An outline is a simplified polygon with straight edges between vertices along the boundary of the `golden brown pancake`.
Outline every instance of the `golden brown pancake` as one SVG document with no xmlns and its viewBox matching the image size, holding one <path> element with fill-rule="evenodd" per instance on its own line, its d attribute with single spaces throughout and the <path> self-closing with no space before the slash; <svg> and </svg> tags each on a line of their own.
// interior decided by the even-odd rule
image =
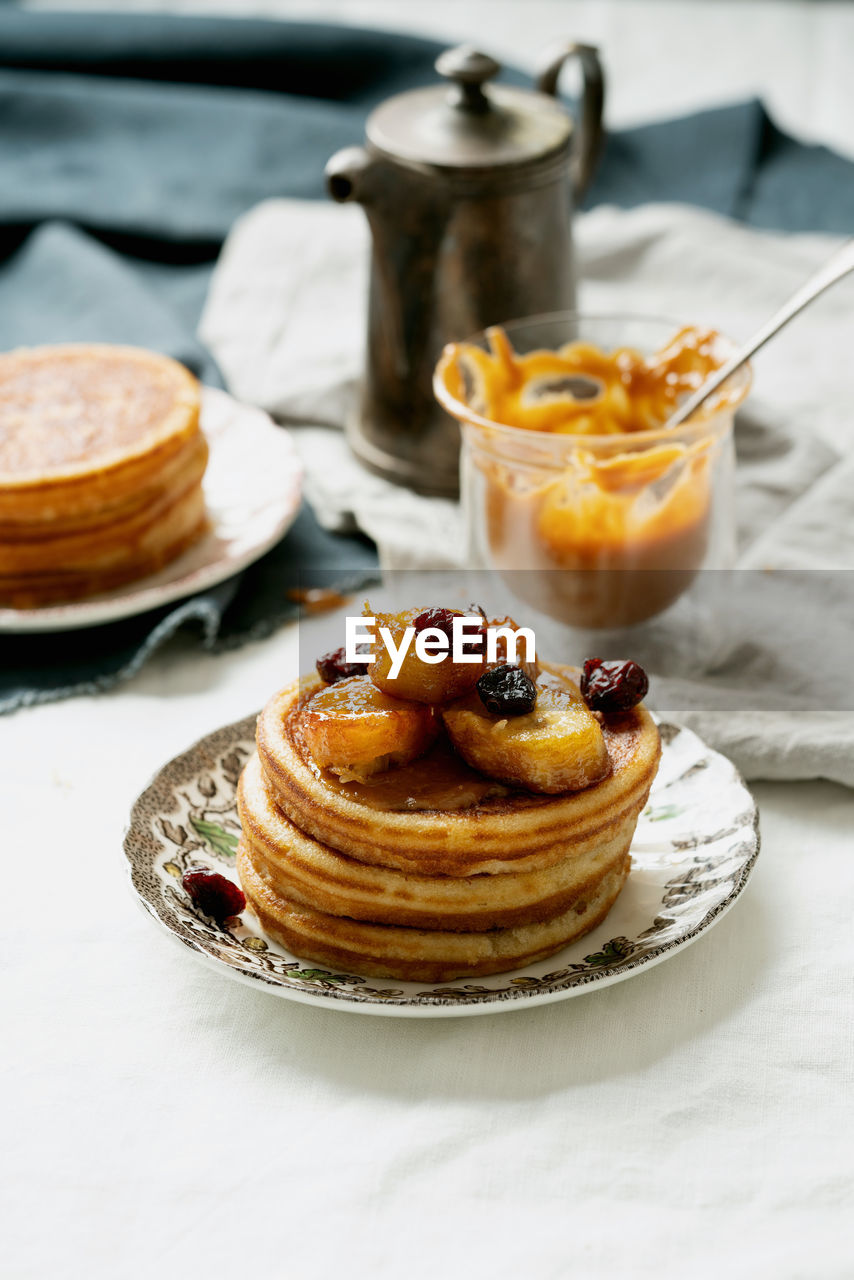
<svg viewBox="0 0 854 1280">
<path fill-rule="evenodd" d="M 656 728 L 644 706 L 611 718 L 603 728 L 612 771 L 602 782 L 583 791 L 548 796 L 502 787 L 456 762 L 454 776 L 462 781 L 464 805 L 453 809 L 445 800 L 431 805 L 433 762 L 449 749 L 441 743 L 415 763 L 379 776 L 376 785 L 343 784 L 315 766 L 299 738 L 297 707 L 321 687 L 319 679 L 312 677 L 291 684 L 270 700 L 258 719 L 257 744 L 267 783 L 282 811 L 305 833 L 360 861 L 422 874 L 465 875 L 546 868 L 562 860 L 568 851 L 585 852 L 625 833 L 631 835 L 657 769 L 660 747 Z M 411 809 L 406 805 L 422 776 L 427 780 L 425 807 Z M 394 807 L 379 808 L 388 794 Z M 471 802 L 479 789 L 483 798 Z"/>
<path fill-rule="evenodd" d="M 0 356 L 0 601 L 20 608 L 81 597 L 139 578 L 163 566 L 196 540 L 206 529 L 201 484 L 209 453 L 199 427 L 200 390 L 196 379 L 178 362 L 154 353 L 127 347 L 82 344 L 17 350 Z"/>
<path fill-rule="evenodd" d="M 207 465 L 208 447 L 204 435 L 198 430 L 155 468 L 149 460 L 149 475 L 135 474 L 127 487 L 109 481 L 100 487 L 91 483 L 86 489 L 78 485 L 72 495 L 70 486 L 29 488 L 26 503 L 18 501 L 19 518 L 11 518 L 12 497 L 19 500 L 22 494 L 0 490 L 0 510 L 4 498 L 9 499 L 6 519 L 0 518 L 0 542 L 26 541 L 54 537 L 63 532 L 77 533 L 90 529 L 97 529 L 142 510 L 165 495 L 183 492 L 191 484 L 199 481 Z"/>
<path fill-rule="evenodd" d="M 368 864 L 349 857 L 301 832 L 280 810 L 267 787 L 259 758 L 255 755 L 246 766 L 239 783 L 238 803 L 246 855 L 271 888 L 290 901 L 321 911 L 379 923 L 455 931 L 480 931 L 531 923 L 555 917 L 591 894 L 601 876 L 624 862 L 632 836 L 624 831 L 595 847 L 542 870 L 456 876 L 419 874 Z"/>
<path fill-rule="evenodd" d="M 344 970 L 373 976 L 436 983 L 464 976 L 479 976 L 503 972 L 543 959 L 596 926 L 607 915 L 628 876 L 631 859 L 627 856 L 606 874 L 587 898 L 546 922 L 475 932 L 447 932 L 368 923 L 324 913 L 283 898 L 260 875 L 242 843 L 238 848 L 237 870 L 245 893 L 266 933 L 297 955 Z"/>
<path fill-rule="evenodd" d="M 292 684 L 271 699 L 257 721 L 258 752 L 245 767 L 237 793 L 242 829 L 237 869 L 247 898 L 267 933 L 300 956 L 360 973 L 430 982 L 503 971 L 543 958 L 600 923 L 616 899 L 630 868 L 629 847 L 661 756 L 658 731 L 644 706 L 605 720 L 603 731 L 610 762 L 610 774 L 586 791 L 540 796 L 497 783 L 473 770 L 442 739 L 418 760 L 361 782 L 342 782 L 313 762 L 300 733 L 300 709 L 323 685 L 313 677 Z"/>
<path fill-rule="evenodd" d="M 0 571 L 0 600 L 15 608 L 28 608 L 92 596 L 154 573 L 193 545 L 209 527 L 201 485 L 196 485 L 167 508 L 156 508 L 153 515 L 135 520 L 132 533 L 126 529 L 127 538 L 106 543 L 98 553 L 92 552 L 90 561 L 78 551 L 76 557 L 58 552 L 52 566 L 48 560 L 43 570 L 23 572 Z M 0 562 L 8 550 L 0 544 Z"/>
<path fill-rule="evenodd" d="M 125 466 L 132 459 L 151 456 L 153 451 L 184 440 L 196 429 L 199 412 L 198 382 L 183 366 L 168 357 L 137 348 L 100 344 L 72 344 L 63 346 L 25 348 L 0 355 L 0 485 L 57 482 Z"/>
</svg>

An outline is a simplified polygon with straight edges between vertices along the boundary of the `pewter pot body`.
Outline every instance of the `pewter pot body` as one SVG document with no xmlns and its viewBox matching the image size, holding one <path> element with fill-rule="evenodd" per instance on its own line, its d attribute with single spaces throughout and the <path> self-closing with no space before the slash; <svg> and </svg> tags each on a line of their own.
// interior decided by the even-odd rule
<svg viewBox="0 0 854 1280">
<path fill-rule="evenodd" d="M 355 455 L 373 471 L 424 493 L 452 496 L 458 491 L 459 426 L 437 406 L 432 391 L 432 373 L 444 344 L 518 316 L 572 308 L 576 300 L 571 228 L 573 199 L 588 179 L 599 146 L 603 81 L 597 55 L 590 47 L 572 45 L 559 50 L 540 77 L 537 93 L 497 86 L 485 93 L 482 83 L 500 68 L 490 59 L 469 48 L 450 50 L 437 61 L 438 70 L 454 83 L 451 91 L 417 90 L 381 105 L 368 122 L 367 145 L 339 152 L 327 165 L 328 192 L 338 201 L 356 200 L 364 207 L 372 237 L 366 360 L 359 400 L 347 428 Z M 579 131 L 553 96 L 564 61 L 580 57 L 585 87 Z"/>
</svg>

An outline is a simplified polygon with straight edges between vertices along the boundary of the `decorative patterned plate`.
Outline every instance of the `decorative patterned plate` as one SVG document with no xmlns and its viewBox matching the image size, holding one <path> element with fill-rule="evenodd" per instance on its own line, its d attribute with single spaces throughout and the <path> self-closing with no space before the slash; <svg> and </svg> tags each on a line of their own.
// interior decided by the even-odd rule
<svg viewBox="0 0 854 1280">
<path fill-rule="evenodd" d="M 134 888 L 144 908 L 194 954 L 226 973 L 277 995 L 312 1004 L 363 1013 L 421 1017 L 500 1012 L 562 999 L 628 978 L 686 947 L 721 918 L 745 887 L 759 850 L 758 817 L 754 800 L 732 764 L 689 731 L 667 723 L 660 724 L 663 748 L 660 768 L 632 846 L 633 870 L 607 920 L 591 933 L 542 962 L 511 972 L 477 980 L 459 979 L 437 987 L 330 971 L 300 960 L 263 936 L 250 910 L 223 926 L 199 912 L 181 886 L 182 873 L 191 865 L 205 864 L 235 879 L 234 862 L 240 827 L 234 801 L 239 771 L 254 748 L 255 715 L 214 732 L 164 766 L 134 804 L 124 846 Z"/>
<path fill-rule="evenodd" d="M 204 481 L 205 498 L 213 527 L 200 542 L 156 574 L 83 601 L 23 610 L 0 607 L 0 633 L 42 632 L 87 627 L 141 613 L 212 587 L 244 569 L 277 543 L 294 521 L 300 506 L 302 468 L 290 433 L 274 424 L 265 411 L 240 403 L 220 389 L 202 387 L 201 424 L 211 449 Z"/>
</svg>

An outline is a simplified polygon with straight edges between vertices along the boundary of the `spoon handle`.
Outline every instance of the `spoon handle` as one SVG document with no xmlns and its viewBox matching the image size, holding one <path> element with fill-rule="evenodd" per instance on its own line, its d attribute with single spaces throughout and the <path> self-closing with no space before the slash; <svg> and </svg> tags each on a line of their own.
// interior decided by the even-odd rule
<svg viewBox="0 0 854 1280">
<path fill-rule="evenodd" d="M 749 359 L 773 336 L 824 291 L 854 269 L 854 238 L 843 244 L 783 305 L 730 359 L 710 376 L 667 420 L 666 428 L 675 427 L 686 420 L 739 368 Z"/>
</svg>

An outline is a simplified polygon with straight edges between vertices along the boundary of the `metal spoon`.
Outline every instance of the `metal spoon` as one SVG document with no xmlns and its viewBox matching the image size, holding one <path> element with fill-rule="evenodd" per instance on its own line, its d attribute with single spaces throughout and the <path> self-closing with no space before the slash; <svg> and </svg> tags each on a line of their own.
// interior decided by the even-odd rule
<svg viewBox="0 0 854 1280">
<path fill-rule="evenodd" d="M 757 332 L 750 340 L 735 352 L 729 360 L 712 374 L 669 418 L 665 424 L 665 429 L 677 426 L 685 421 L 734 373 L 783 327 L 829 287 L 854 270 L 854 238 L 845 242 L 817 272 L 807 280 Z"/>
</svg>

